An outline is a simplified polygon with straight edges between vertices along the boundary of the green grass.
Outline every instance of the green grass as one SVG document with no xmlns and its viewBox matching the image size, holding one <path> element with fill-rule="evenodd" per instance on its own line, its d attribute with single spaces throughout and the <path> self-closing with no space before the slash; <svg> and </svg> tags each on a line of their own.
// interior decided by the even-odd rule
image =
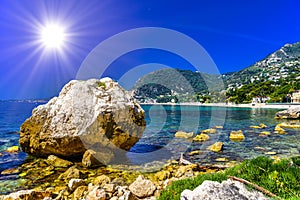
<svg viewBox="0 0 300 200">
<path fill-rule="evenodd" d="M 209 180 L 221 182 L 228 179 L 228 176 L 234 176 L 239 177 L 245 179 L 262 187 L 282 198 L 292 200 L 300 200 L 300 156 L 287 159 L 278 161 L 280 162 L 275 163 L 270 159 L 266 157 L 259 157 L 252 160 L 247 160 L 238 165 L 234 167 L 221 172 L 200 175 L 194 178 L 190 179 L 185 179 L 174 182 L 172 185 L 163 190 L 158 200 L 173 200 L 180 199 L 180 194 L 184 189 L 188 189 L 192 190 L 201 184 L 204 180 Z"/>
</svg>

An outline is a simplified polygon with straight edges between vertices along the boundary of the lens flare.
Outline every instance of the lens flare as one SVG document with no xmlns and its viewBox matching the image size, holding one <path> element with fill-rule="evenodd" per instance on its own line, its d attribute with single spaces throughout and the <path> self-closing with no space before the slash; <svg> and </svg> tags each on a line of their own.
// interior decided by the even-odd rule
<svg viewBox="0 0 300 200">
<path fill-rule="evenodd" d="M 57 24 L 48 24 L 41 29 L 41 41 L 43 45 L 47 48 L 61 48 L 64 44 L 66 39 L 66 35 L 65 31 L 63 27 Z"/>
</svg>

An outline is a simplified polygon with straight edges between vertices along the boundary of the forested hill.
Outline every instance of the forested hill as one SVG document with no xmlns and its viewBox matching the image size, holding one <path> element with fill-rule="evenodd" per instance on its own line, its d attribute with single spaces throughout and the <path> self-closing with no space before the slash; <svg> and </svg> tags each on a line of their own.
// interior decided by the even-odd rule
<svg viewBox="0 0 300 200">
<path fill-rule="evenodd" d="M 266 97 L 270 97 L 270 101 L 275 102 L 283 102 L 287 95 L 300 88 L 300 61 L 300 43 L 285 45 L 277 51 L 271 54 L 264 59 L 255 63 L 255 64 L 240 71 L 221 75 L 210 75 L 188 70 L 172 69 L 162 69 L 146 75 L 137 82 L 134 88 L 134 96 L 141 102 L 177 102 L 179 97 L 181 102 L 201 101 L 202 102 L 224 102 L 226 99 L 236 103 L 246 103 L 251 102 L 252 98 L 257 96 Z M 218 79 L 224 80 L 224 85 L 220 84 L 220 88 L 209 90 L 207 86 L 210 82 L 214 82 Z M 218 91 L 218 94 L 211 91 Z"/>
</svg>

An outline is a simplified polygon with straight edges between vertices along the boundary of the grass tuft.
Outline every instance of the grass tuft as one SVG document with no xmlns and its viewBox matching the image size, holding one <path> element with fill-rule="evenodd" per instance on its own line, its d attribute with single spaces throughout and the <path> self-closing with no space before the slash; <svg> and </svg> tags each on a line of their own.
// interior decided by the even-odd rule
<svg viewBox="0 0 300 200">
<path fill-rule="evenodd" d="M 277 162 L 273 162 L 270 158 L 264 157 L 258 157 L 251 160 L 247 160 L 236 166 L 228 169 L 224 171 L 215 173 L 198 175 L 197 177 L 190 179 L 185 179 L 174 182 L 172 185 L 163 190 L 158 200 L 173 200 L 180 199 L 180 194 L 184 189 L 188 189 L 192 190 L 204 182 L 202 181 L 209 180 L 221 182 L 228 179 L 228 176 L 234 176 L 245 179 L 262 187 L 266 189 L 280 197 L 284 199 L 293 200 L 300 199 L 300 156 L 287 159 L 281 160 Z"/>
</svg>

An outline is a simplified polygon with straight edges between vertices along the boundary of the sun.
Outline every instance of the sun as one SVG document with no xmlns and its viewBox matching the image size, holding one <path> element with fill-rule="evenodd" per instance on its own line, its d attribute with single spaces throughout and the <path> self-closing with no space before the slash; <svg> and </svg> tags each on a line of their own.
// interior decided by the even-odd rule
<svg viewBox="0 0 300 200">
<path fill-rule="evenodd" d="M 41 28 L 40 33 L 40 39 L 42 44 L 47 48 L 55 48 L 53 49 L 61 48 L 64 44 L 66 41 L 66 35 L 65 30 L 61 25 L 57 24 L 48 24 Z"/>
</svg>

